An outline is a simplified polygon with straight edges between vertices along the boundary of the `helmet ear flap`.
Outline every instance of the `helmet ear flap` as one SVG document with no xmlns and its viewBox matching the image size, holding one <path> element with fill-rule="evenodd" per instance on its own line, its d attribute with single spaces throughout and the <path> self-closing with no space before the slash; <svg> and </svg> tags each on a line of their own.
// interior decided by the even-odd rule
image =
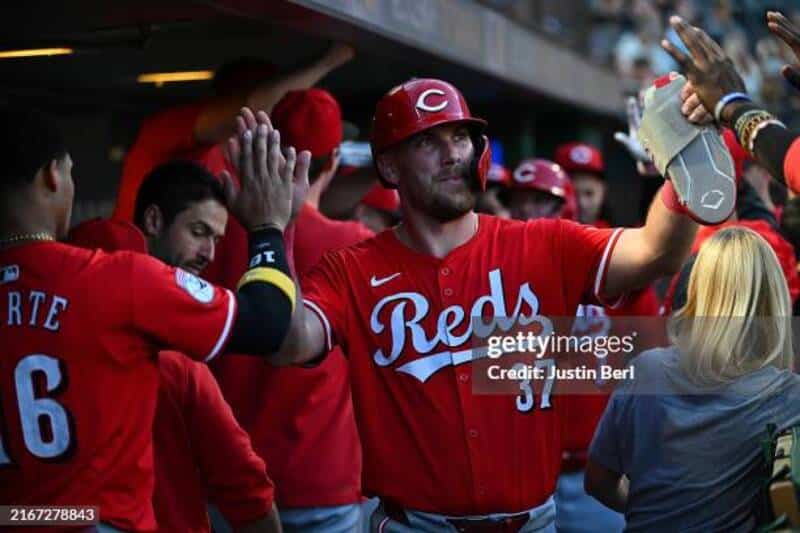
<svg viewBox="0 0 800 533">
<path fill-rule="evenodd" d="M 475 146 L 475 156 L 472 163 L 471 172 L 472 176 L 478 180 L 482 191 L 486 191 L 489 170 L 491 166 L 492 160 L 490 144 L 487 135 L 473 135 L 473 142 Z"/>
</svg>

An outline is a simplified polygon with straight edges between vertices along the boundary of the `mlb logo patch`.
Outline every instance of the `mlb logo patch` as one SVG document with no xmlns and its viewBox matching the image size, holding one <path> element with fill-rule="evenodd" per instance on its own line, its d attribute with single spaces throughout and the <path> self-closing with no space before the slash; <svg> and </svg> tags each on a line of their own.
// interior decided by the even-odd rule
<svg viewBox="0 0 800 533">
<path fill-rule="evenodd" d="M 19 280 L 20 274 L 20 269 L 18 265 L 8 265 L 0 268 L 0 284 L 4 284 L 14 282 Z"/>
<path fill-rule="evenodd" d="M 214 287 L 206 281 L 188 272 L 181 269 L 176 269 L 176 281 L 177 285 L 187 292 L 191 296 L 198 301 L 202 303 L 209 303 L 213 300 L 214 294 Z"/>
</svg>

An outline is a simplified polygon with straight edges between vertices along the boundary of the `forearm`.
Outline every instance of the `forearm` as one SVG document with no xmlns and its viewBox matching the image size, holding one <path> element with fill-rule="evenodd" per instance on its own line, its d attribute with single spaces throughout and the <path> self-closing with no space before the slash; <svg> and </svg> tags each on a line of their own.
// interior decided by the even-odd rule
<svg viewBox="0 0 800 533">
<path fill-rule="evenodd" d="M 754 141 L 752 154 L 758 163 L 767 169 L 771 176 L 795 190 L 800 190 L 800 172 L 798 172 L 797 184 L 790 183 L 791 177 L 784 174 L 786 158 L 792 144 L 798 137 L 797 133 L 777 125 L 767 125 L 759 132 Z M 757 106 L 747 102 L 734 102 L 724 107 L 721 117 L 723 123 L 735 131 L 736 122 L 745 112 L 761 109 Z M 744 149 L 750 149 L 746 145 Z"/>
<path fill-rule="evenodd" d="M 298 304 L 292 313 L 291 320 L 282 344 L 270 355 L 269 360 L 273 365 L 280 366 L 286 366 L 304 363 L 314 359 L 317 355 L 310 353 L 309 342 L 307 342 L 309 335 L 307 328 L 307 315 L 310 313 L 302 301 L 302 294 L 298 285 Z"/>
<path fill-rule="evenodd" d="M 235 118 L 241 108 L 246 106 L 256 111 L 271 112 L 275 104 L 289 91 L 309 88 L 313 86 L 333 69 L 340 65 L 326 54 L 323 58 L 317 60 L 310 64 L 276 79 L 266 80 L 253 89 L 241 90 L 231 94 L 217 96 L 209 100 L 197 120 L 194 133 L 196 141 L 200 144 L 219 144 L 235 133 Z"/>
<path fill-rule="evenodd" d="M 250 245 L 250 268 L 242 278 L 237 295 L 238 311 L 227 350 L 234 352 L 265 356 L 272 354 L 279 349 L 288 333 L 294 310 L 303 305 L 297 305 L 296 285 L 291 277 L 281 232 L 275 228 L 250 233 L 249 237 Z"/>
<path fill-rule="evenodd" d="M 261 110 L 269 113 L 277 102 L 288 92 L 294 90 L 308 89 L 316 84 L 329 73 L 341 65 L 326 54 L 321 58 L 283 76 L 258 86 L 247 95 L 246 105 L 252 109 Z"/>
<path fill-rule="evenodd" d="M 615 248 L 606 280 L 603 297 L 614 298 L 629 291 L 641 288 L 661 277 L 677 272 L 690 253 L 697 229 L 697 224 L 688 216 L 666 207 L 663 197 L 667 195 L 662 190 L 656 195 L 649 209 L 645 225 L 640 228 L 625 230 Z"/>
</svg>

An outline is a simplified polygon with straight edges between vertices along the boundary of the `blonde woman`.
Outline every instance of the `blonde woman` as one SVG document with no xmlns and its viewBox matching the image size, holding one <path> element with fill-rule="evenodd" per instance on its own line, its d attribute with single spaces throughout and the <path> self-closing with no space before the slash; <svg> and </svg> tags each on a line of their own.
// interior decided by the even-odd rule
<svg viewBox="0 0 800 533">
<path fill-rule="evenodd" d="M 611 508 L 626 514 L 627 531 L 752 531 L 756 525 L 752 507 L 760 486 L 763 461 L 760 443 L 770 422 L 782 428 L 800 423 L 800 377 L 792 372 L 792 337 L 790 325 L 790 299 L 786 281 L 773 250 L 766 241 L 750 229 L 735 227 L 719 231 L 702 246 L 690 276 L 687 304 L 673 316 L 669 328 L 672 347 L 646 351 L 633 360 L 635 378 L 614 392 L 592 441 L 585 482 L 587 492 Z"/>
</svg>

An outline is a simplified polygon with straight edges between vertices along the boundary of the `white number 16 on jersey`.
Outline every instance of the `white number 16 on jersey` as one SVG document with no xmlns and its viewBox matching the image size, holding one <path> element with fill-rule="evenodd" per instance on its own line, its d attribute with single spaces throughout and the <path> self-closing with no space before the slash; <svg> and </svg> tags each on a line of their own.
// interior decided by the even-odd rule
<svg viewBox="0 0 800 533">
<path fill-rule="evenodd" d="M 550 398 L 555 378 L 555 364 L 553 359 L 542 359 L 535 362 L 534 368 L 539 369 L 544 369 L 544 383 L 541 396 L 540 409 L 547 409 L 551 407 Z M 516 405 L 519 412 L 529 412 L 535 407 L 534 391 L 530 380 L 526 379 L 520 381 L 520 393 L 516 399 Z M 524 371 L 525 367 L 524 363 L 517 363 L 512 368 L 519 371 Z"/>
</svg>

